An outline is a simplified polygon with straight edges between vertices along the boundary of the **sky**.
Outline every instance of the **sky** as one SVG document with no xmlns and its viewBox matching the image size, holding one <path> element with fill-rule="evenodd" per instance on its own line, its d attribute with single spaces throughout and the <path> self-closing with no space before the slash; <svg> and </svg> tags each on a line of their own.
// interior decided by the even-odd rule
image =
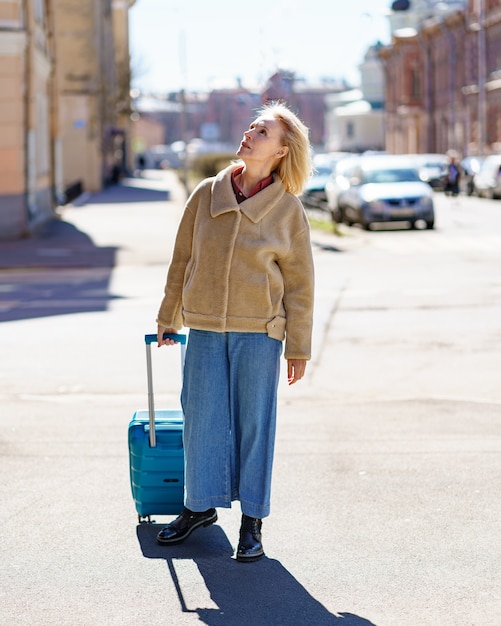
<svg viewBox="0 0 501 626">
<path fill-rule="evenodd" d="M 242 0 L 137 0 L 129 12 L 132 86 L 144 92 L 161 94 L 185 89 L 189 91 L 208 91 L 220 87 L 235 86 L 239 79 L 246 88 L 259 87 L 278 69 L 291 70 L 295 76 L 313 83 L 325 78 L 345 79 L 355 87 L 360 81 L 358 68 L 368 47 L 378 41 L 389 44 L 390 36 L 388 19 L 385 14 L 391 4 L 391 0 L 254 0 L 250 2 Z"/>
</svg>

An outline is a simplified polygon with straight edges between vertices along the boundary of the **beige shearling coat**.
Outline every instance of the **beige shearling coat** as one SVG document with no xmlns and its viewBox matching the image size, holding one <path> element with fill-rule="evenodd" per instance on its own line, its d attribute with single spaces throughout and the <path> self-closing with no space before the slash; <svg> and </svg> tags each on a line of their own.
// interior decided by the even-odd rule
<svg viewBox="0 0 501 626">
<path fill-rule="evenodd" d="M 281 179 L 275 173 L 273 183 L 238 205 L 231 183 L 231 173 L 236 164 L 201 182 L 189 198 L 179 226 L 157 323 L 163 326 L 179 329 L 183 327 L 220 332 L 263 332 L 280 341 L 286 340 L 284 355 L 286 359 L 310 359 L 313 309 L 314 273 L 308 221 L 300 200 L 286 191 Z"/>
</svg>

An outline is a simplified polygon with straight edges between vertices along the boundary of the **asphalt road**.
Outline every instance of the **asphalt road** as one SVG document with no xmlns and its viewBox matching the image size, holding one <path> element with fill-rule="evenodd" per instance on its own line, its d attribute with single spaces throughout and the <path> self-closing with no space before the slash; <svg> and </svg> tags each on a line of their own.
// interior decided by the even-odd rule
<svg viewBox="0 0 501 626">
<path fill-rule="evenodd" d="M 25 625 L 152 625 L 269 626 L 496 626 L 500 623 L 501 335 L 501 202 L 468 198 L 451 199 L 437 193 L 437 228 L 433 231 L 346 229 L 343 238 L 318 229 L 312 233 L 317 281 L 313 358 L 303 382 L 289 389 L 282 380 L 271 517 L 263 525 L 266 560 L 244 566 L 231 559 L 238 535 L 240 508 L 219 511 L 219 522 L 174 548 L 155 545 L 158 524 L 137 524 L 128 478 L 127 426 L 134 410 L 147 406 L 143 333 L 156 331 L 154 321 L 184 195 L 174 176 L 151 173 L 147 179 L 130 181 L 64 210 L 61 220 L 39 240 L 0 245 L 0 491 L 2 502 L 0 585 L 1 623 Z M 176 348 L 153 352 L 157 406 L 177 407 L 180 377 Z"/>
</svg>

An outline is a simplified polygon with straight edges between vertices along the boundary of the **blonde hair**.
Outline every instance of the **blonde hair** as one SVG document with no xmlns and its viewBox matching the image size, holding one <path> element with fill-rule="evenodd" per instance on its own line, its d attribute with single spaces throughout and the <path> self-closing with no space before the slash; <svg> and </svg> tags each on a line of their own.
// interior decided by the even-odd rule
<svg viewBox="0 0 501 626">
<path fill-rule="evenodd" d="M 309 140 L 309 130 L 306 126 L 285 104 L 278 102 L 271 102 L 260 109 L 258 116 L 272 116 L 279 121 L 283 130 L 283 141 L 288 150 L 287 154 L 281 158 L 276 171 L 288 192 L 296 195 L 300 195 L 313 170 L 311 155 L 311 148 Z"/>
</svg>

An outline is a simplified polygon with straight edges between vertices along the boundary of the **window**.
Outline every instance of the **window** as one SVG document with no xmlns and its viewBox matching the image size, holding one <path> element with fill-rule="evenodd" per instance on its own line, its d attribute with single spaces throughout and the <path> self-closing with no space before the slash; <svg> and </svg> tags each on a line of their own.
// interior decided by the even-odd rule
<svg viewBox="0 0 501 626">
<path fill-rule="evenodd" d="M 36 21 L 40 24 L 45 24 L 45 0 L 33 0 L 34 6 L 34 12 Z"/>
<path fill-rule="evenodd" d="M 410 93 L 412 101 L 419 101 L 420 97 L 421 97 L 420 78 L 419 72 L 416 68 L 412 68 L 410 74 Z"/>
</svg>

